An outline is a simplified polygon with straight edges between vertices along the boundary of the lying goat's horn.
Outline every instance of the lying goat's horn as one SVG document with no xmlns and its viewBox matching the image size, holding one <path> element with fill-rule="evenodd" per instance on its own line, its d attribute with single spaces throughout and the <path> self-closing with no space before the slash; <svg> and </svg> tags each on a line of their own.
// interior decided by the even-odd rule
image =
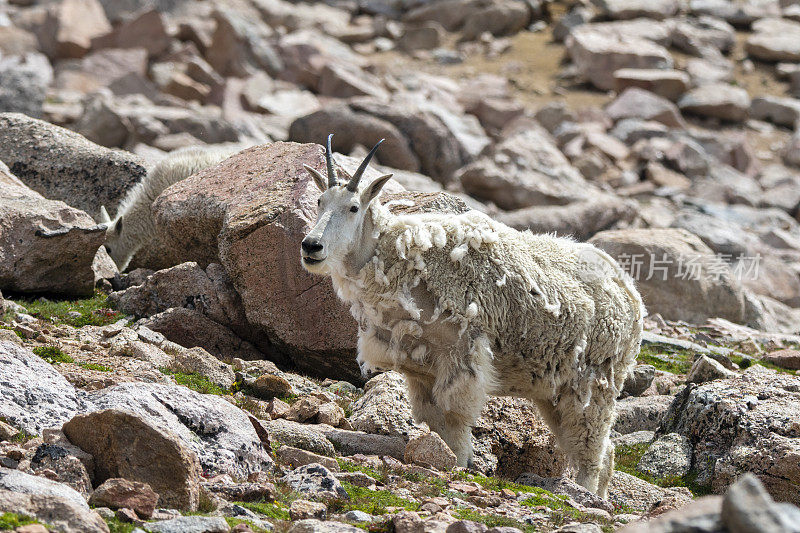
<svg viewBox="0 0 800 533">
<path fill-rule="evenodd" d="M 367 155 L 353 175 L 346 188 L 352 192 L 356 192 L 361 178 L 364 172 L 381 144 L 386 139 L 380 139 Z"/>
<path fill-rule="evenodd" d="M 100 209 L 100 220 L 98 220 L 102 223 L 109 223 L 112 221 L 107 210 L 105 206 L 103 204 Z"/>
<path fill-rule="evenodd" d="M 330 188 L 336 186 L 338 182 L 338 180 L 334 166 L 331 145 L 331 139 L 333 136 L 332 132 L 327 138 L 326 153 L 326 158 L 328 178 L 328 187 Z"/>
</svg>

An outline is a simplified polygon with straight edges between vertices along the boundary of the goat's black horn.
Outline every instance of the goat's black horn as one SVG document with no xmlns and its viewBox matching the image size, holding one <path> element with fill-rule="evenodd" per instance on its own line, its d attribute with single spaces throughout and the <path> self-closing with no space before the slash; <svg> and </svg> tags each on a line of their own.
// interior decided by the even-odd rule
<svg viewBox="0 0 800 533">
<path fill-rule="evenodd" d="M 338 180 L 334 166 L 331 145 L 331 140 L 333 136 L 332 133 L 327 137 L 326 152 L 326 158 L 328 178 L 328 187 L 330 188 L 336 186 L 338 182 Z"/>
<path fill-rule="evenodd" d="M 381 144 L 385 139 L 380 139 L 375 145 L 367 155 L 358 168 L 347 185 L 347 189 L 352 192 L 355 192 L 357 190 L 359 182 L 365 170 Z"/>
</svg>

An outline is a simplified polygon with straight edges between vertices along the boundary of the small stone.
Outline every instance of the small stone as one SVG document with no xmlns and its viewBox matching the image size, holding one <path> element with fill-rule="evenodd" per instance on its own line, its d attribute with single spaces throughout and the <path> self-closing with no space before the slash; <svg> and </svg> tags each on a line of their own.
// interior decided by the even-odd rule
<svg viewBox="0 0 800 533">
<path fill-rule="evenodd" d="M 294 490 L 298 492 L 318 498 L 328 499 L 329 498 L 338 498 L 349 499 L 349 495 L 341 484 L 328 469 L 317 463 L 313 463 L 295 469 L 285 475 L 282 480 Z"/>
<path fill-rule="evenodd" d="M 134 482 L 119 478 L 111 478 L 102 483 L 92 494 L 89 500 L 90 505 L 107 507 L 112 509 L 129 508 L 134 510 L 138 516 L 145 519 L 149 518 L 155 510 L 159 497 L 147 483 Z"/>
<path fill-rule="evenodd" d="M 283 445 L 277 451 L 277 456 L 280 461 L 294 469 L 303 466 L 314 463 L 320 464 L 324 466 L 329 470 L 337 473 L 340 469 L 338 464 L 335 459 L 290 446 Z"/>
<path fill-rule="evenodd" d="M 284 397 L 295 394 L 291 384 L 284 378 L 280 376 L 272 374 L 263 374 L 254 381 L 251 386 L 254 395 L 259 398 L 266 400 L 271 400 L 277 397 Z M 285 405 L 285 403 L 278 399 L 277 401 Z M 288 413 L 288 404 L 286 410 Z"/>
<path fill-rule="evenodd" d="M 283 401 L 278 398 L 272 398 L 269 402 L 267 408 L 267 412 L 273 420 L 281 418 L 285 418 L 288 413 L 289 413 L 290 407 L 287 403 Z"/>
<path fill-rule="evenodd" d="M 655 368 L 651 365 L 637 365 L 632 369 L 630 373 L 626 378 L 623 387 L 623 392 L 631 396 L 639 396 L 651 385 L 655 375 Z"/>
<path fill-rule="evenodd" d="M 324 400 L 314 396 L 306 396 L 293 403 L 285 418 L 290 421 L 303 422 L 315 418 L 319 411 L 319 407 L 323 404 Z"/>
<path fill-rule="evenodd" d="M 292 502 L 290 506 L 289 512 L 291 520 L 299 520 L 315 518 L 325 520 L 327 513 L 327 506 L 322 503 L 309 501 L 307 500 L 299 499 Z"/>
<path fill-rule="evenodd" d="M 434 432 L 420 435 L 411 439 L 406 446 L 404 458 L 407 463 L 411 463 L 430 466 L 439 470 L 446 471 L 452 469 L 456 464 L 457 459 L 455 455 L 440 436 Z"/>
<path fill-rule="evenodd" d="M 722 379 L 736 377 L 737 373 L 731 370 L 726 369 L 722 364 L 707 356 L 701 355 L 693 364 L 687 376 L 687 381 L 691 383 L 702 383 L 718 379 Z"/>
<path fill-rule="evenodd" d="M 782 350 L 774 351 L 769 353 L 763 357 L 764 361 L 774 364 L 782 368 L 793 370 L 800 370 L 800 350 L 788 349 L 784 349 Z"/>
<path fill-rule="evenodd" d="M 319 407 L 316 421 L 320 424 L 327 424 L 336 427 L 341 426 L 346 420 L 346 416 L 344 410 L 337 404 L 333 402 L 330 402 L 323 404 Z"/>
<path fill-rule="evenodd" d="M 358 510 L 351 510 L 344 514 L 344 519 L 355 522 L 371 522 L 374 518 L 373 516 L 365 512 Z"/>
<path fill-rule="evenodd" d="M 146 525 L 148 531 L 155 533 L 230 533 L 230 528 L 226 520 L 221 517 L 193 516 L 183 516 L 169 520 L 151 523 Z"/>
</svg>

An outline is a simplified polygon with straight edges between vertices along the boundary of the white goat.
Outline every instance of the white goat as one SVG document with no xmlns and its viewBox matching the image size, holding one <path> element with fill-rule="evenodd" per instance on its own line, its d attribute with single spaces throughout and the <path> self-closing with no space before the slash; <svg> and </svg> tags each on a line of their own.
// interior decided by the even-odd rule
<svg viewBox="0 0 800 533">
<path fill-rule="evenodd" d="M 240 145 L 225 145 L 208 147 L 193 147 L 176 150 L 169 154 L 150 170 L 143 180 L 130 189 L 119 205 L 116 216 L 112 221 L 105 207 L 101 206 L 100 223 L 107 224 L 105 248 L 121 272 L 125 270 L 133 257 L 141 248 L 156 238 L 156 231 L 151 209 L 152 204 L 159 194 L 174 183 L 178 182 L 207 167 L 217 164 L 242 149 Z"/>
<path fill-rule="evenodd" d="M 359 324 L 358 360 L 363 370 L 396 369 L 405 374 L 415 418 L 441 435 L 457 456 L 459 465 L 468 466 L 472 459 L 471 427 L 479 416 L 488 394 L 531 398 L 577 470 L 577 482 L 604 498 L 613 468 L 613 445 L 608 437 L 615 417 L 615 401 L 639 349 L 644 308 L 633 283 L 610 256 L 590 245 L 550 236 L 518 232 L 474 210 L 460 215 L 424 214 L 393 215 L 375 199 L 391 175 L 379 177 L 361 190 L 358 182 L 379 145 L 375 146 L 347 183 L 339 183 L 327 138 L 327 180 L 316 169 L 306 166 L 321 191 L 317 223 L 301 243 L 302 262 L 308 272 L 329 275 L 340 298 L 349 304 Z"/>
</svg>

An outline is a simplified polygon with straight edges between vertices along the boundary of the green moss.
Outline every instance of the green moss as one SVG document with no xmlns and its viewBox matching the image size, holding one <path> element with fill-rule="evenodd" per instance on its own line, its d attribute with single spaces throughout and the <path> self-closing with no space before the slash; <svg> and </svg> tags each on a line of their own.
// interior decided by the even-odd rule
<svg viewBox="0 0 800 533">
<path fill-rule="evenodd" d="M 0 514 L 0 530 L 13 530 L 18 527 L 31 524 L 36 524 L 40 523 L 36 520 L 20 514 L 8 512 Z"/>
<path fill-rule="evenodd" d="M 225 395 L 229 395 L 230 391 L 212 382 L 205 376 L 199 374 L 193 373 L 174 372 L 164 368 L 158 368 L 162 373 L 173 377 L 178 384 L 185 386 L 197 392 L 204 394 Z"/>
<path fill-rule="evenodd" d="M 13 327 L 5 325 L 0 325 L 0 329 L 9 330 L 14 332 L 19 338 L 24 340 L 25 336 L 20 332 L 15 330 Z"/>
<path fill-rule="evenodd" d="M 106 294 L 100 291 L 96 291 L 91 298 L 86 299 L 54 301 L 43 299 L 17 301 L 33 316 L 50 322 L 67 324 L 77 328 L 87 325 L 104 326 L 115 322 L 125 316 L 109 308 Z M 75 312 L 80 314 L 74 316 L 69 313 Z"/>
<path fill-rule="evenodd" d="M 381 490 L 375 491 L 362 487 L 358 487 L 350 483 L 343 481 L 342 484 L 350 497 L 350 500 L 339 499 L 331 501 L 328 506 L 329 512 L 338 513 L 344 513 L 351 510 L 358 510 L 375 515 L 380 515 L 386 513 L 388 507 L 400 508 L 408 510 L 417 510 L 420 505 L 395 495 L 391 492 L 386 490 Z"/>
<path fill-rule="evenodd" d="M 337 459 L 340 469 L 344 472 L 353 472 L 351 473 L 359 472 L 367 475 L 378 481 L 385 483 L 387 479 L 387 475 L 386 472 L 380 472 L 374 469 L 360 465 L 355 464 L 341 459 Z"/>
<path fill-rule="evenodd" d="M 485 524 L 488 528 L 497 527 L 514 527 L 520 529 L 526 533 L 534 533 L 538 530 L 533 526 L 505 516 L 490 514 L 482 514 L 476 511 L 465 509 L 456 511 L 456 517 L 462 520 L 467 520 Z"/>
<path fill-rule="evenodd" d="M 105 519 L 106 523 L 109 527 L 110 533 L 131 533 L 136 527 L 134 524 L 121 521 L 121 520 L 115 517 Z"/>
<path fill-rule="evenodd" d="M 680 349 L 670 345 L 652 344 L 641 345 L 640 353 L 636 359 L 641 363 L 653 365 L 656 369 L 676 374 L 687 374 L 691 367 L 694 355 L 691 351 Z"/>
<path fill-rule="evenodd" d="M 60 363 L 75 363 L 72 357 L 66 354 L 57 346 L 40 346 L 33 348 L 32 352 L 49 363 L 53 364 Z"/>
<path fill-rule="evenodd" d="M 261 502 L 236 502 L 236 504 L 249 510 L 272 519 L 286 521 L 290 521 L 290 516 L 288 511 L 282 503 L 278 502 L 271 503 Z"/>
<path fill-rule="evenodd" d="M 92 363 L 78 363 L 78 366 L 89 370 L 93 370 L 103 372 L 112 372 L 112 368 L 103 365 Z"/>
</svg>

